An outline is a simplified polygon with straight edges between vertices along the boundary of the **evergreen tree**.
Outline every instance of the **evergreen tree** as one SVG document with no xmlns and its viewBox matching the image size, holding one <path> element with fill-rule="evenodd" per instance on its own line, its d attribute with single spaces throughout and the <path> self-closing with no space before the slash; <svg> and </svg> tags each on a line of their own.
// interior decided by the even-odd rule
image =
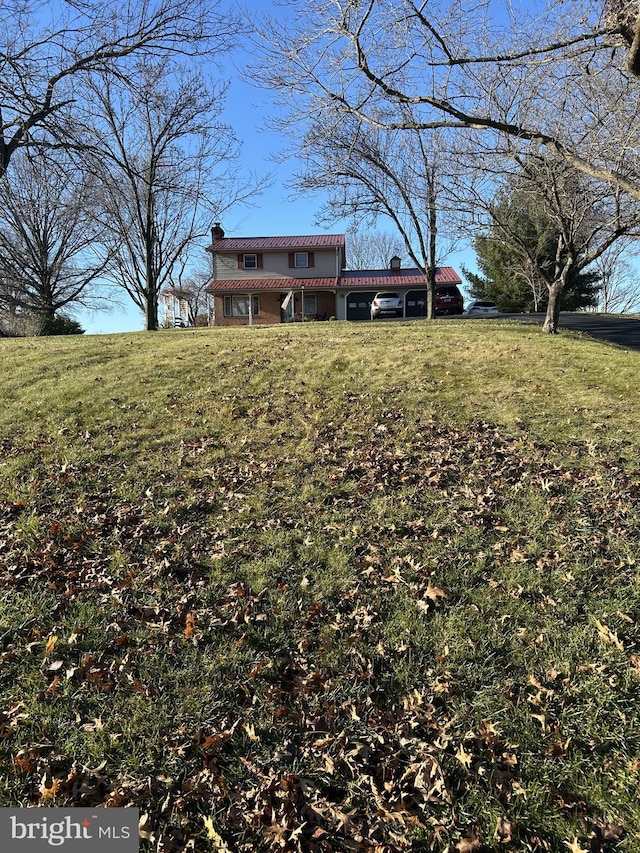
<svg viewBox="0 0 640 853">
<path fill-rule="evenodd" d="M 462 269 L 470 284 L 470 293 L 473 298 L 494 301 L 502 312 L 545 311 L 548 303 L 548 272 L 558 265 L 559 226 L 545 209 L 544 200 L 531 190 L 531 185 L 515 185 L 511 193 L 501 192 L 490 209 L 491 224 L 486 232 L 477 235 L 472 242 L 476 255 L 479 274 Z M 573 266 L 568 276 L 561 298 L 562 310 L 577 310 L 597 304 L 600 276 L 595 272 L 585 271 L 579 264 Z"/>
</svg>

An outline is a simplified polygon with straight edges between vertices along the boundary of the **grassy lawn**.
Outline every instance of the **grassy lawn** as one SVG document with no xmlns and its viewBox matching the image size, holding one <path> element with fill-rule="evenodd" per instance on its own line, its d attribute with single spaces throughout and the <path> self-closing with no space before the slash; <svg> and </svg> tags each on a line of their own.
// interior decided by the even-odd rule
<svg viewBox="0 0 640 853">
<path fill-rule="evenodd" d="M 206 330 L 0 342 L 0 805 L 136 806 L 141 810 L 142 849 L 165 851 L 350 851 L 636 852 L 640 847 L 640 557 L 640 355 L 566 333 L 548 338 L 532 327 L 503 321 L 440 321 Z"/>
</svg>

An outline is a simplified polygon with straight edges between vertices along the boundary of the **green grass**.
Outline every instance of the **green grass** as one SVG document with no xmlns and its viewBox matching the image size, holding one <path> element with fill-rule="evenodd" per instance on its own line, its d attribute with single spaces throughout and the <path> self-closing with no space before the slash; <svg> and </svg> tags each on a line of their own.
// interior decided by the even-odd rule
<svg viewBox="0 0 640 853">
<path fill-rule="evenodd" d="M 380 324 L 325 323 L 297 326 L 0 342 L 3 368 L 0 395 L 0 805 L 133 805 L 145 815 L 143 845 L 147 849 L 214 851 L 405 851 L 637 851 L 640 840 L 640 767 L 640 581 L 637 540 L 640 523 L 640 355 L 567 333 L 548 338 L 533 327 L 506 321 Z"/>
</svg>

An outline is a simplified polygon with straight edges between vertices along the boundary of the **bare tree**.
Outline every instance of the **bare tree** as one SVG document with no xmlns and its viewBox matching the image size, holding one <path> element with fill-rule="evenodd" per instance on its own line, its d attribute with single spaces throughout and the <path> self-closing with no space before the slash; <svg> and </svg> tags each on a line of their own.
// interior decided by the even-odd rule
<svg viewBox="0 0 640 853">
<path fill-rule="evenodd" d="M 514 151 L 512 171 L 508 172 L 508 163 L 503 164 L 505 173 L 498 196 L 499 203 L 476 195 L 472 203 L 476 211 L 483 211 L 488 224 L 500 239 L 510 246 L 520 260 L 519 269 L 531 282 L 536 277 L 546 285 L 548 301 L 544 330 L 551 333 L 557 330 L 562 297 L 568 282 L 589 269 L 592 264 L 620 240 L 627 241 L 630 236 L 637 236 L 640 229 L 640 205 L 624 194 L 599 181 L 591 180 L 568 165 L 562 157 L 550 155 L 543 149 L 539 153 L 531 149 L 524 158 Z"/>
<path fill-rule="evenodd" d="M 515 279 L 519 279 L 524 282 L 531 293 L 533 311 L 537 313 L 540 309 L 546 290 L 546 284 L 541 275 L 538 265 L 524 252 L 521 256 L 521 263 L 517 267 L 512 269 L 511 272 Z"/>
<path fill-rule="evenodd" d="M 629 246 L 620 241 L 597 259 L 595 266 L 600 278 L 600 296 L 597 309 L 605 313 L 628 313 L 640 310 L 640 275 L 628 256 Z"/>
<path fill-rule="evenodd" d="M 0 15 L 5 23 L 0 51 L 0 177 L 4 175 L 15 151 L 26 146 L 41 145 L 69 147 L 75 145 L 69 121 L 69 111 L 76 108 L 88 76 L 107 70 L 117 70 L 124 59 L 173 54 L 206 53 L 212 45 L 217 51 L 228 46 L 238 27 L 232 16 L 222 12 L 219 2 L 206 0 L 133 0 L 127 3 L 106 4 L 101 0 L 81 0 L 48 4 L 32 4 L 19 0 L 0 0 Z"/>
<path fill-rule="evenodd" d="M 427 317 L 434 316 L 434 294 L 437 253 L 438 196 L 442 193 L 441 174 L 436 166 L 436 149 L 427 144 L 426 135 L 416 132 L 379 130 L 339 111 L 333 112 L 327 108 L 304 136 L 297 153 L 304 166 L 295 183 L 298 190 L 304 192 L 325 191 L 329 196 L 318 217 L 319 222 L 331 222 L 341 218 L 348 218 L 373 225 L 381 218 L 391 222 L 399 235 L 403 251 L 424 275 L 427 294 Z"/>
<path fill-rule="evenodd" d="M 347 243 L 348 247 L 347 260 L 348 268 L 357 270 L 385 268 L 389 266 L 390 259 L 394 256 L 401 257 L 400 241 L 397 235 L 387 231 L 371 230 L 355 226 L 347 229 Z"/>
<path fill-rule="evenodd" d="M 208 233 L 211 220 L 259 189 L 259 182 L 251 176 L 241 178 L 235 166 L 240 147 L 231 129 L 219 120 L 224 101 L 225 85 L 211 86 L 196 72 L 185 72 L 164 60 L 133 69 L 127 84 L 109 74 L 102 75 L 92 88 L 94 123 L 86 137 L 100 140 L 92 147 L 94 167 L 101 184 L 103 238 L 113 257 L 110 278 L 127 292 L 144 315 L 147 330 L 158 328 L 158 297 L 162 288 L 171 284 L 186 266 L 189 247 Z"/>
<path fill-rule="evenodd" d="M 190 327 L 208 324 L 208 304 L 206 287 L 210 281 L 210 272 L 192 272 L 163 290 L 161 296 L 164 303 L 164 326 L 174 327 L 177 323 Z"/>
<path fill-rule="evenodd" d="M 510 17 L 495 18 L 492 0 L 418 3 L 413 0 L 385 3 L 380 0 L 307 0 L 297 6 L 297 15 L 284 26 L 271 21 L 259 26 L 264 61 L 253 74 L 258 81 L 277 90 L 290 104 L 284 120 L 311 123 L 336 110 L 358 122 L 384 132 L 469 131 L 486 134 L 485 151 L 503 148 L 506 137 L 523 152 L 530 146 L 543 148 L 592 180 L 608 185 L 622 199 L 624 194 L 640 201 L 640 151 L 637 145 L 637 116 L 640 109 L 640 87 L 622 60 L 625 21 L 603 14 L 603 4 L 597 0 L 578 0 L 569 4 L 534 5 L 532 13 L 508 10 Z M 555 331 L 552 313 L 544 329 Z M 612 3 L 627 13 L 631 4 Z"/>
<path fill-rule="evenodd" d="M 94 195 L 91 179 L 79 171 L 69 159 L 29 158 L 23 155 L 14 158 L 11 165 L 11 181 L 0 181 L 0 277 L 4 309 L 12 315 L 38 315 L 45 321 L 54 319 L 56 313 L 69 306 L 98 304 L 98 298 L 91 288 L 106 270 L 109 259 L 100 243 L 98 226 L 88 200 Z"/>
</svg>

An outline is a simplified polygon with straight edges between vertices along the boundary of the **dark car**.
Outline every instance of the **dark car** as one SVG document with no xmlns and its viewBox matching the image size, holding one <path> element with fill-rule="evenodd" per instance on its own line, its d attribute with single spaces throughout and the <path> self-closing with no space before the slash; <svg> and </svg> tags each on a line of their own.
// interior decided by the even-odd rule
<svg viewBox="0 0 640 853">
<path fill-rule="evenodd" d="M 440 285 L 435 288 L 435 315 L 456 314 L 462 314 L 464 305 L 462 294 L 456 285 Z"/>
</svg>

